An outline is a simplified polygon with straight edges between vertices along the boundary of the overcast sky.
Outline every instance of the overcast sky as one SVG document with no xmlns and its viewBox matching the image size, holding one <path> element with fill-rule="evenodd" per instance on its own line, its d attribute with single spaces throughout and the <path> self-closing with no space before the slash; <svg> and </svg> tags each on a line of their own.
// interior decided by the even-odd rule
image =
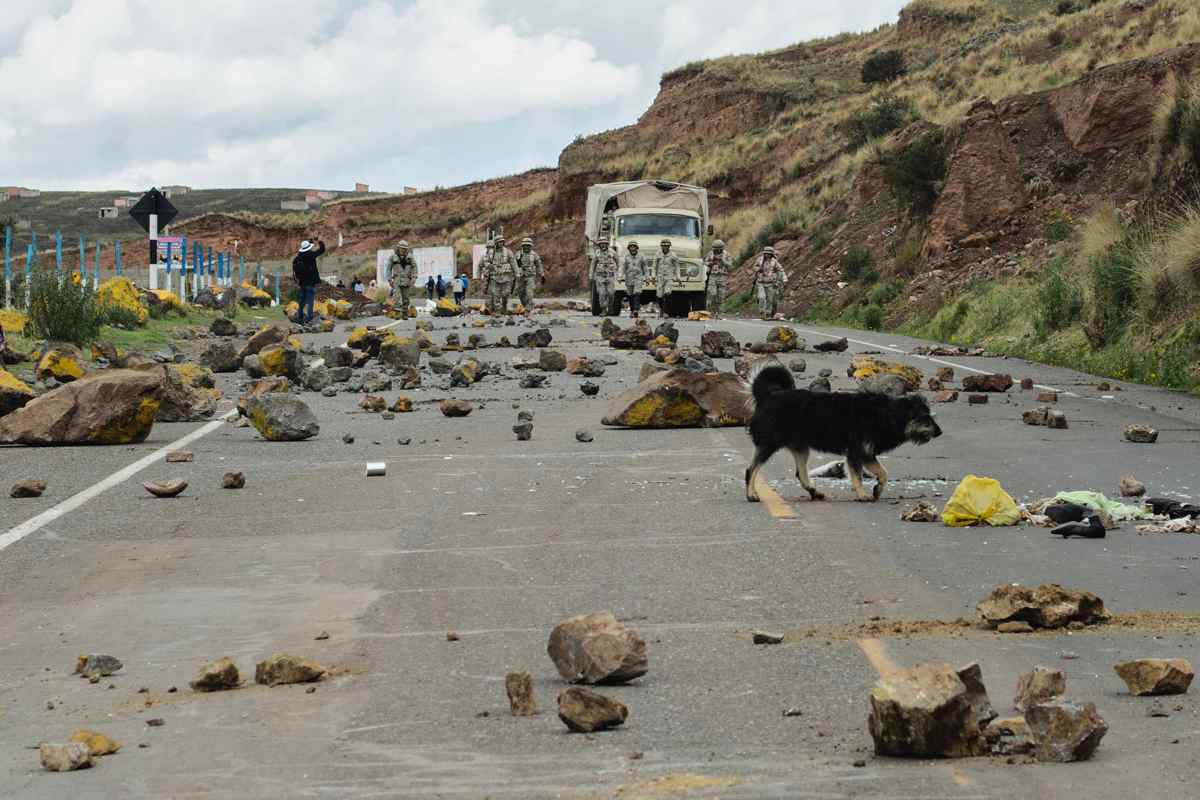
<svg viewBox="0 0 1200 800">
<path fill-rule="evenodd" d="M 867 29 L 894 20 L 904 0 L 355 0 L 14 0 L 0 12 L 0 183 L 47 189 L 109 189 L 180 183 L 200 188 L 259 186 L 351 189 L 358 179 L 379 190 L 456 184 L 556 163 L 560 150 L 576 136 L 633 123 L 653 99 L 661 73 L 688 61 L 733 53 L 756 52 L 842 31 Z"/>
</svg>

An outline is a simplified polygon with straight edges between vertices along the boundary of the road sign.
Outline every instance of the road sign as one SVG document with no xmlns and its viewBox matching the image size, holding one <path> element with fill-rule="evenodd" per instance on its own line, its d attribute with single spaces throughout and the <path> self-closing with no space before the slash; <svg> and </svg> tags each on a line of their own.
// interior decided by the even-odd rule
<svg viewBox="0 0 1200 800">
<path fill-rule="evenodd" d="M 157 215 L 157 229 L 161 229 L 171 222 L 177 214 L 177 210 L 157 188 L 152 188 L 128 211 L 129 215 L 135 219 L 147 232 L 151 232 L 151 215 Z M 151 233 L 157 234 L 157 230 Z"/>
</svg>

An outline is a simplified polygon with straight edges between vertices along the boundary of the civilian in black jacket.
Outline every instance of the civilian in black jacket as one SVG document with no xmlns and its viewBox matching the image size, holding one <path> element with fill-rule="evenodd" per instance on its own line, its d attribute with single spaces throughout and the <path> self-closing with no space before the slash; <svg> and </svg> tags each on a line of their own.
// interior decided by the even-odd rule
<svg viewBox="0 0 1200 800">
<path fill-rule="evenodd" d="M 310 324 L 314 317 L 314 307 L 316 296 L 316 287 L 321 282 L 316 259 L 325 253 L 325 246 L 323 241 L 318 239 L 316 248 L 308 239 L 302 242 L 297 255 L 293 260 L 293 272 L 300 291 L 299 301 L 298 322 L 302 324 Z"/>
</svg>

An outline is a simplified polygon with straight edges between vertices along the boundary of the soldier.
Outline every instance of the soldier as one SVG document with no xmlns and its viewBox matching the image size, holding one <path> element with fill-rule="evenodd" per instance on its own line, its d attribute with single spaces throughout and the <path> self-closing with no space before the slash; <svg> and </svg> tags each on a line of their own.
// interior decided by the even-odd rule
<svg viewBox="0 0 1200 800">
<path fill-rule="evenodd" d="M 509 300 L 512 294 L 514 283 L 519 273 L 519 267 L 512 251 L 505 247 L 505 238 L 501 235 L 493 239 L 494 249 L 486 271 L 485 281 L 487 282 L 490 296 L 490 309 L 493 314 L 507 314 Z"/>
<path fill-rule="evenodd" d="M 726 284 L 728 276 L 732 268 L 732 261 L 725 252 L 725 243 L 720 239 L 713 241 L 712 250 L 707 261 L 707 307 L 710 311 L 713 319 L 718 319 L 720 310 L 726 298 Z"/>
<path fill-rule="evenodd" d="M 671 250 L 672 244 L 669 239 L 663 239 L 660 243 L 662 254 L 658 261 L 656 276 L 656 290 L 660 311 L 660 316 L 664 318 L 668 316 L 667 308 L 669 297 L 673 290 L 673 283 L 680 282 L 682 269 L 678 258 Z"/>
<path fill-rule="evenodd" d="M 405 314 L 410 306 L 410 293 L 416 278 L 418 268 L 415 260 L 410 253 L 409 244 L 402 239 L 397 244 L 392 255 L 389 257 L 387 274 L 392 287 L 393 297 L 399 297 L 399 307 Z"/>
<path fill-rule="evenodd" d="M 648 271 L 646 259 L 639 252 L 639 244 L 635 241 L 631 241 L 628 245 L 628 254 L 623 258 L 622 267 L 622 276 L 624 280 L 629 301 L 631 318 L 635 319 L 639 318 L 640 306 L 640 295 L 642 287 L 642 282 Z"/>
<path fill-rule="evenodd" d="M 613 298 L 615 293 L 615 283 L 618 266 L 616 256 L 610 248 L 607 236 L 601 235 L 596 244 L 596 249 L 593 259 L 593 274 L 600 313 L 603 317 L 609 315 Z"/>
<path fill-rule="evenodd" d="M 772 319 L 777 312 L 778 296 L 786 282 L 787 277 L 777 257 L 773 247 L 767 246 L 764 250 L 754 270 L 754 292 L 758 295 L 761 319 L 766 320 Z"/>
<path fill-rule="evenodd" d="M 521 302 L 528 314 L 532 311 L 534 298 L 540 287 L 541 282 L 544 276 L 544 266 L 539 254 L 533 248 L 533 240 L 527 237 L 522 240 L 521 250 L 517 255 L 517 260 L 519 267 L 518 287 Z"/>
</svg>

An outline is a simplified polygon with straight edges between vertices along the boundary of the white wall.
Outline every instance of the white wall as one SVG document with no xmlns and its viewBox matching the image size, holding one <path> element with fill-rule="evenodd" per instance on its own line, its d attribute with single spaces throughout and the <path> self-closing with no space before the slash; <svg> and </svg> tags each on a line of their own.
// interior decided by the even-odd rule
<svg viewBox="0 0 1200 800">
<path fill-rule="evenodd" d="M 452 246 L 415 248 L 411 252 L 418 265 L 418 274 L 416 285 L 423 286 L 428 277 L 440 275 L 448 282 L 455 276 L 455 256 Z M 381 286 L 391 286 L 387 281 L 387 263 L 393 252 L 393 249 L 377 250 L 377 284 Z"/>
</svg>

